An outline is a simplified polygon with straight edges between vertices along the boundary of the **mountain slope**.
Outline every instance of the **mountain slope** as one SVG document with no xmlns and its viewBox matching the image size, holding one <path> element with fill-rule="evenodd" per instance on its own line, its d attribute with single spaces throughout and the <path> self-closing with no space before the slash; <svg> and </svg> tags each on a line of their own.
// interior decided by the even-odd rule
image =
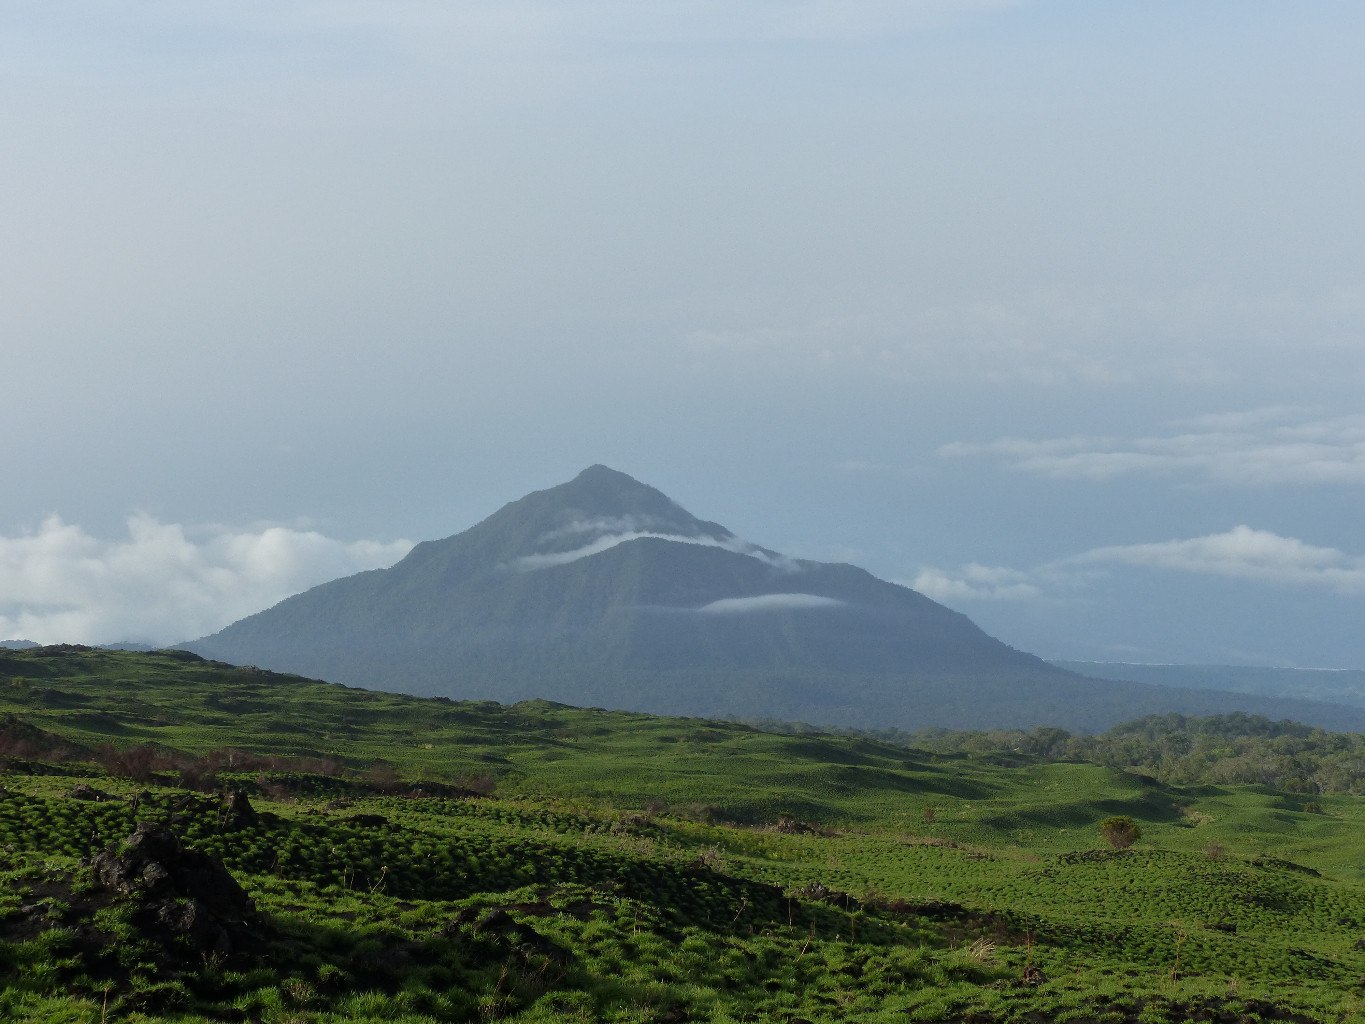
<svg viewBox="0 0 1365 1024">
<path fill-rule="evenodd" d="M 540 697 L 572 703 L 672 713 L 777 717 L 836 724 L 958 727 L 1051 724 L 1087 730 L 1137 715 L 1172 710 L 1206 714 L 1242 706 L 1223 696 L 1182 695 L 1169 689 L 1086 680 L 992 639 L 961 614 L 851 566 L 796 560 L 742 541 L 718 524 L 697 519 L 657 490 L 604 466 L 593 466 L 565 484 L 525 496 L 460 535 L 420 544 L 397 565 L 326 583 L 186 646 L 207 657 L 391 690 L 506 701 Z"/>
</svg>

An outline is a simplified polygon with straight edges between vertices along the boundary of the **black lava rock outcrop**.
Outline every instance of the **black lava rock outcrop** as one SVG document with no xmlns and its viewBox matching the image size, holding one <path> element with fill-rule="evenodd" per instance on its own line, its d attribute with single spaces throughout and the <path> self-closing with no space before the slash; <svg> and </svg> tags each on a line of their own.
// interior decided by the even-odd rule
<svg viewBox="0 0 1365 1024">
<path fill-rule="evenodd" d="M 247 793 L 239 788 L 227 792 L 223 795 L 218 814 L 219 825 L 221 829 L 234 830 L 249 828 L 259 823 L 260 817 L 250 802 Z"/>
<path fill-rule="evenodd" d="M 183 846 L 172 832 L 157 824 L 143 821 L 120 846 L 106 850 L 91 859 L 90 866 L 97 887 L 139 903 L 137 922 L 147 935 L 168 942 L 183 941 L 198 952 L 226 957 L 259 941 L 258 921 L 253 901 L 219 860 Z"/>
<path fill-rule="evenodd" d="M 98 802 L 103 802 L 113 799 L 113 795 L 83 783 L 75 786 L 67 793 L 67 798 L 71 799 Z"/>
</svg>

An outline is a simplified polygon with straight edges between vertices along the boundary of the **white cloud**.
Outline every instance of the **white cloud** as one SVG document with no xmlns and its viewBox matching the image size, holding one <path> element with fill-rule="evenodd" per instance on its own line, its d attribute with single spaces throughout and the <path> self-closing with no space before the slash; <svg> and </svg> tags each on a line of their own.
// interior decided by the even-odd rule
<svg viewBox="0 0 1365 1024">
<path fill-rule="evenodd" d="M 1240 525 L 1225 532 L 1184 539 L 1101 547 L 1026 570 L 972 564 L 953 570 L 925 566 L 909 585 L 927 596 L 942 602 L 1046 598 L 1072 592 L 1093 585 L 1105 566 L 1121 566 L 1214 576 L 1280 586 L 1318 588 L 1344 595 L 1365 594 L 1365 558 L 1333 548 L 1311 545 L 1299 539 Z"/>
<path fill-rule="evenodd" d="M 668 525 L 665 521 L 654 516 L 631 514 L 619 516 L 603 516 L 573 520 L 565 525 L 543 534 L 538 541 L 539 545 L 565 538 L 591 534 L 599 535 L 641 533 L 652 531 L 663 532 L 662 528 Z"/>
<path fill-rule="evenodd" d="M 931 568 L 922 569 L 910 584 L 911 588 L 937 601 L 946 602 L 957 600 L 1014 600 L 1037 598 L 1041 593 L 1039 586 L 1031 580 L 1028 573 L 1004 567 L 985 566 L 973 563 L 954 571 Z"/>
<path fill-rule="evenodd" d="M 698 608 L 699 612 L 709 614 L 730 614 L 803 609 L 827 608 L 844 606 L 846 602 L 837 599 L 804 593 L 775 593 L 756 596 L 720 599 Z"/>
<path fill-rule="evenodd" d="M 1298 539 L 1240 525 L 1228 531 L 1194 538 L 1096 548 L 1067 561 L 1074 564 L 1120 564 L 1250 580 L 1282 585 L 1320 587 L 1344 594 L 1365 593 L 1365 557 L 1351 555 L 1334 548 L 1313 546 Z"/>
<path fill-rule="evenodd" d="M 314 585 L 344 575 L 393 564 L 411 549 L 412 542 L 340 541 L 313 531 L 274 526 L 242 531 L 220 526 L 190 529 L 140 514 L 127 519 L 128 537 L 114 540 L 100 539 L 52 515 L 34 532 L 0 537 L 0 638 L 21 638 L 44 642 L 102 643 L 126 639 L 171 644 L 204 635 Z"/>
<path fill-rule="evenodd" d="M 598 554 L 625 543 L 646 538 L 663 540 L 679 543 L 719 548 L 752 557 L 784 572 L 795 572 L 801 570 L 799 561 L 761 548 L 731 535 L 720 537 L 705 535 L 684 535 L 644 529 L 628 529 L 621 532 L 607 533 L 586 544 L 570 550 L 530 554 L 519 557 L 510 564 L 517 571 L 535 571 L 565 564 Z M 541 539 L 555 539 L 579 533 L 589 533 L 612 525 L 634 523 L 635 519 L 628 517 L 620 519 L 594 519 L 560 528 Z"/>
<path fill-rule="evenodd" d="M 1049 478 L 1100 481 L 1131 475 L 1186 477 L 1217 484 L 1252 486 L 1365 483 L 1365 414 L 1313 419 L 1296 407 L 1272 407 L 1244 412 L 1211 415 L 1184 422 L 1180 433 L 1131 438 L 1104 437 L 1071 437 L 1036 440 L 1008 437 L 982 443 L 958 442 L 942 446 L 937 453 L 944 458 L 992 456 L 1013 469 Z"/>
<path fill-rule="evenodd" d="M 513 569 L 524 572 L 550 568 L 593 556 L 628 542 L 644 538 L 654 538 L 682 543 L 720 545 L 712 538 L 699 538 L 645 531 L 628 531 L 623 533 L 607 534 L 577 548 L 564 551 L 531 554 L 519 557 L 512 562 Z"/>
</svg>

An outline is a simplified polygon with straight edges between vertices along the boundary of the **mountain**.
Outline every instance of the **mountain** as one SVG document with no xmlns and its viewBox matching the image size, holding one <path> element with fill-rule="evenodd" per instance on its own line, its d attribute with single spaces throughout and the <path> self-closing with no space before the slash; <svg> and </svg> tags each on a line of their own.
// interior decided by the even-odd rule
<svg viewBox="0 0 1365 1024">
<path fill-rule="evenodd" d="M 21 639 L 12 639 L 8 640 L 0 641 L 0 649 L 19 650 L 24 650 L 36 648 L 40 645 L 33 641 Z"/>
<path fill-rule="evenodd" d="M 395 566 L 331 581 L 184 646 L 206 657 L 400 692 L 509 701 L 538 697 L 575 704 L 667 713 L 781 718 L 826 724 L 965 727 L 1052 724 L 1087 731 L 1147 713 L 1211 714 L 1239 708 L 1282 717 L 1277 704 L 1128 683 L 1100 683 L 1045 663 L 993 639 L 963 616 L 907 588 L 886 582 L 854 566 L 793 559 L 741 540 L 719 524 L 698 519 L 657 490 L 600 464 L 557 487 L 526 495 L 460 535 L 420 544 Z"/>
</svg>

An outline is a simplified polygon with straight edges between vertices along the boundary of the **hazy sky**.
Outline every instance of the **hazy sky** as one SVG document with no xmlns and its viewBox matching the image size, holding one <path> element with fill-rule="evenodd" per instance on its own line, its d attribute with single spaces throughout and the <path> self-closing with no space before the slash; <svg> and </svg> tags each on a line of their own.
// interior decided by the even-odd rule
<svg viewBox="0 0 1365 1024">
<path fill-rule="evenodd" d="M 513 498 L 602 461 L 663 489 L 692 512 L 792 556 L 852 561 L 958 607 L 1010 644 L 1048 656 L 1365 667 L 1365 131 L 1365 6 L 1351 2 L 657 1 L 12 2 L 0 9 L 0 366 L 0 634 L 53 640 L 186 639 L 338 573 L 390 563 L 413 541 L 457 533 Z"/>
</svg>

